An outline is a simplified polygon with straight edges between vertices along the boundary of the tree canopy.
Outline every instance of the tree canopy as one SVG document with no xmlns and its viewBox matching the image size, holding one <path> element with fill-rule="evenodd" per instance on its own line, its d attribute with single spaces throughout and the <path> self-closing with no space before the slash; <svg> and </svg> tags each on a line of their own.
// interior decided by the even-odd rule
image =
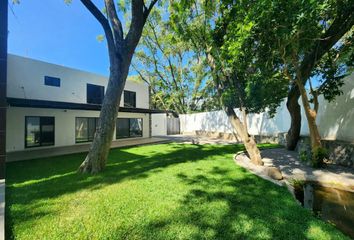
<svg viewBox="0 0 354 240">
<path fill-rule="evenodd" d="M 134 59 L 133 68 L 139 75 L 142 80 L 148 83 L 151 89 L 153 107 L 168 110 L 173 110 L 179 113 L 213 110 L 215 107 L 213 96 L 215 95 L 213 92 L 212 83 L 208 74 L 208 69 L 203 60 L 203 57 L 198 54 L 188 45 L 184 43 L 171 27 L 171 23 L 166 13 L 167 9 L 167 4 L 155 8 L 147 22 L 147 26 L 144 30 L 141 42 Z"/>
</svg>

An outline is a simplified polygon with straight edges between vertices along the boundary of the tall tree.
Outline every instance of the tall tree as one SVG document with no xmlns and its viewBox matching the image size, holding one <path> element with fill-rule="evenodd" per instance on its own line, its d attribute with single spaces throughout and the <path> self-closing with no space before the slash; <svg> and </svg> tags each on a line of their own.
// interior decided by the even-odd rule
<svg viewBox="0 0 354 240">
<path fill-rule="evenodd" d="M 159 7 L 154 8 L 143 31 L 142 40 L 133 59 L 133 66 L 142 80 L 149 84 L 151 91 L 152 101 L 152 105 L 156 108 L 168 110 L 173 110 L 178 113 L 183 114 L 191 112 L 211 110 L 214 106 L 213 96 L 214 94 L 212 83 L 207 73 L 205 64 L 202 56 L 194 52 L 192 48 L 183 42 L 177 34 L 172 30 L 168 17 L 164 16 L 166 14 L 168 5 L 164 4 Z"/>
<path fill-rule="evenodd" d="M 108 84 L 102 106 L 97 129 L 88 154 L 79 168 L 80 172 L 96 173 L 104 169 L 113 137 L 116 121 L 118 114 L 120 100 L 126 81 L 133 55 L 142 34 L 143 28 L 150 13 L 157 0 L 151 0 L 148 6 L 143 0 L 131 0 L 131 20 L 128 32 L 124 34 L 122 23 L 118 15 L 115 4 L 113 0 L 104 0 L 105 8 L 105 13 L 99 10 L 95 4 L 90 0 L 80 0 L 83 4 L 102 26 L 107 41 L 109 58 L 110 70 Z"/>
<path fill-rule="evenodd" d="M 321 146 L 320 137 L 316 123 L 318 104 L 311 109 L 304 87 L 315 71 L 320 72 L 316 67 L 321 59 L 325 56 L 329 57 L 330 52 L 343 37 L 348 32 L 352 29 L 354 22 L 354 1 L 351 0 L 343 1 L 330 1 L 329 3 L 321 1 L 316 2 L 318 7 L 323 7 L 320 12 L 316 17 L 317 22 L 312 22 L 312 26 L 316 26 L 320 30 L 314 31 L 315 35 L 306 36 L 305 34 L 301 34 L 304 29 L 299 27 L 305 27 L 308 23 L 303 25 L 297 24 L 292 26 L 299 29 L 293 32 L 293 36 L 298 36 L 295 43 L 301 46 L 308 45 L 306 49 L 300 48 L 293 53 L 287 52 L 294 56 L 291 64 L 295 72 L 291 77 L 294 81 L 288 94 L 287 101 L 287 105 L 291 118 L 291 126 L 288 132 L 287 143 L 287 148 L 291 150 L 295 149 L 300 136 L 301 124 L 301 115 L 300 106 L 297 101 L 301 95 L 310 131 L 312 148 L 317 148 Z M 326 81 L 331 78 L 325 78 L 323 82 L 323 86 L 318 89 L 324 89 L 329 82 L 334 83 L 333 79 Z M 319 92 L 315 93 L 314 97 L 317 98 Z M 308 14 L 303 17 L 314 17 Z M 347 44 L 345 39 L 342 43 Z M 342 82 L 337 78 L 339 84 Z M 338 64 L 333 66 L 339 66 Z"/>
<path fill-rule="evenodd" d="M 300 132 L 301 122 L 300 107 L 297 101 L 300 95 L 303 104 L 310 132 L 312 153 L 314 164 L 321 164 L 324 151 L 321 144 L 321 139 L 316 122 L 317 113 L 319 106 L 318 95 L 322 93 L 327 100 L 333 100 L 335 96 L 341 93 L 339 89 L 343 82 L 343 78 L 350 71 L 353 27 L 354 21 L 354 0 L 348 0 L 334 1 L 330 0 L 316 1 L 303 1 L 299 0 L 285 1 L 260 1 L 256 3 L 250 1 L 236 2 L 225 0 L 234 8 L 247 8 L 247 12 L 244 17 L 245 21 L 253 23 L 250 37 L 256 50 L 253 54 L 253 59 L 262 59 L 258 63 L 262 63 L 268 69 L 273 69 L 274 74 L 279 74 L 289 81 L 290 88 L 287 105 L 291 115 L 291 126 L 288 136 L 288 147 L 292 150 L 295 146 Z M 309 82 L 310 91 L 308 95 L 305 86 Z"/>
<path fill-rule="evenodd" d="M 183 1 L 179 3 L 174 2 L 171 15 L 176 30 L 187 42 L 193 46 L 195 51 L 205 56 L 206 61 L 209 66 L 213 81 L 219 97 L 220 105 L 225 112 L 236 133 L 240 136 L 250 157 L 252 162 L 259 165 L 263 164 L 260 153 L 255 140 L 248 132 L 247 125 L 247 115 L 250 113 L 257 113 L 269 108 L 271 114 L 281 101 L 281 95 L 277 94 L 268 96 L 262 91 L 272 89 L 275 93 L 279 88 L 279 92 L 284 92 L 284 85 L 278 85 L 279 80 L 276 75 L 268 78 L 272 81 L 262 82 L 261 67 L 251 68 L 253 59 L 249 52 L 243 50 L 245 46 L 252 51 L 247 40 L 252 25 L 241 25 L 244 23 L 240 13 L 247 13 L 246 7 L 241 10 L 234 8 L 234 11 L 230 11 L 227 4 L 223 5 L 221 1 L 195 1 Z M 235 111 L 235 107 L 240 109 L 240 114 Z"/>
</svg>

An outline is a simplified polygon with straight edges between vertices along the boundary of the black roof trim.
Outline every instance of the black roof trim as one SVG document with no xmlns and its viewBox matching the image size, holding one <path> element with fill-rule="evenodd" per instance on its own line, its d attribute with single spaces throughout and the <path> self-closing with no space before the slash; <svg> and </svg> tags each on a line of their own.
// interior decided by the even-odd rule
<svg viewBox="0 0 354 240">
<path fill-rule="evenodd" d="M 64 102 L 52 101 L 32 99 L 11 98 L 7 98 L 7 102 L 9 106 L 19 107 L 38 108 L 43 108 L 62 109 L 85 110 L 101 111 L 101 105 L 95 104 L 72 103 L 68 102 Z M 118 112 L 122 112 L 145 113 L 173 113 L 172 111 L 168 111 L 153 109 L 134 108 L 120 107 Z"/>
</svg>

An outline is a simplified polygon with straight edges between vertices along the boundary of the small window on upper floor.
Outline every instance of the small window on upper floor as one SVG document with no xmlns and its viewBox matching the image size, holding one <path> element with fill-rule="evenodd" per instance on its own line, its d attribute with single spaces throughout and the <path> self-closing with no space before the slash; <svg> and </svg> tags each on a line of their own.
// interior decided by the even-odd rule
<svg viewBox="0 0 354 240">
<path fill-rule="evenodd" d="M 45 76 L 44 79 L 44 84 L 48 86 L 60 87 L 60 78 L 48 76 Z"/>
<path fill-rule="evenodd" d="M 136 92 L 130 91 L 128 91 L 124 90 L 124 107 L 130 107 L 135 108 L 136 106 Z"/>
<path fill-rule="evenodd" d="M 87 103 L 96 104 L 102 104 L 104 96 L 104 86 L 95 85 L 91 84 L 87 84 Z"/>
</svg>

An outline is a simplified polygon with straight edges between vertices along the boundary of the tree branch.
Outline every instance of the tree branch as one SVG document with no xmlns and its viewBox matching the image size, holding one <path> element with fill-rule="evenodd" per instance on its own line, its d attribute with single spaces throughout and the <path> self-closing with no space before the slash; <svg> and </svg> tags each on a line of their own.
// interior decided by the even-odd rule
<svg viewBox="0 0 354 240">
<path fill-rule="evenodd" d="M 331 25 L 322 36 L 318 39 L 314 45 L 313 49 L 309 53 L 304 56 L 303 60 L 300 65 L 300 71 L 301 75 L 300 77 L 303 85 L 305 85 L 314 67 L 321 58 L 342 38 L 344 34 L 350 30 L 354 24 L 354 5 L 346 7 L 346 14 L 341 14 L 335 19 Z M 288 101 L 293 98 L 293 101 L 297 101 L 298 97 L 300 96 L 300 92 L 297 84 L 293 84 L 288 94 Z"/>
<path fill-rule="evenodd" d="M 121 22 L 118 17 L 115 6 L 113 0 L 105 0 L 105 3 L 109 21 L 113 29 L 113 33 L 114 37 L 116 43 L 122 41 L 123 39 L 123 30 Z"/>
<path fill-rule="evenodd" d="M 301 63 L 300 67 L 301 77 L 303 84 L 305 84 L 312 71 L 313 67 L 317 64 L 318 60 L 322 58 L 324 54 L 325 54 L 342 38 L 345 33 L 349 31 L 354 24 L 354 5 L 352 6 L 348 6 L 347 14 L 341 15 L 335 19 L 331 25 L 323 35 L 323 36 L 318 39 L 314 45 L 313 49 L 310 53 L 306 55 Z"/>
<path fill-rule="evenodd" d="M 111 54 L 116 53 L 116 48 L 112 32 L 111 28 L 107 19 L 102 13 L 94 4 L 91 0 L 81 0 L 81 1 L 83 4 L 97 20 L 100 23 L 104 30 L 107 41 L 110 58 L 110 64 L 111 66 L 117 63 L 113 62 L 115 58 L 112 57 Z"/>
<path fill-rule="evenodd" d="M 144 16 L 145 20 L 146 20 L 151 11 L 153 7 L 157 2 L 159 0 L 152 0 L 148 8 L 147 9 L 144 3 Z"/>
</svg>

